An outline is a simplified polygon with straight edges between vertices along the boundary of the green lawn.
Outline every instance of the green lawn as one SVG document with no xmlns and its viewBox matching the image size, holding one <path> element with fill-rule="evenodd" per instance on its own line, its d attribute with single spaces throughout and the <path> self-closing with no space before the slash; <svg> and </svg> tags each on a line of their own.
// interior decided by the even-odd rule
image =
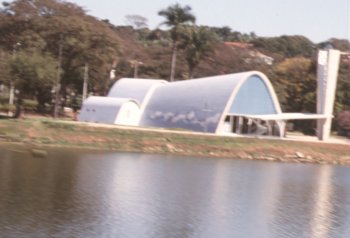
<svg viewBox="0 0 350 238">
<path fill-rule="evenodd" d="M 5 145 L 11 143 L 21 147 L 25 145 L 37 148 L 44 148 L 48 147 L 114 151 L 126 151 L 152 153 L 173 154 L 192 156 L 204 156 L 230 158 L 275 160 L 279 161 L 294 162 L 318 162 L 327 163 L 346 164 L 350 163 L 350 146 L 334 144 L 290 141 L 271 139 L 242 138 L 224 137 L 179 131 L 142 130 L 122 127 L 103 127 L 99 125 L 94 126 L 66 120 L 56 120 L 49 118 L 27 119 L 0 119 L 0 144 Z M 301 158 L 295 155 L 302 154 Z"/>
</svg>

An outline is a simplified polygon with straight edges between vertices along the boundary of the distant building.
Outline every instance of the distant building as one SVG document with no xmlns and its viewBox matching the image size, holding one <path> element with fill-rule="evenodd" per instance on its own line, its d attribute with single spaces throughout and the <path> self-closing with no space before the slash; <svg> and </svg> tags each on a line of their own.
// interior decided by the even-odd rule
<svg viewBox="0 0 350 238">
<path fill-rule="evenodd" d="M 247 51 L 247 57 L 248 58 L 244 59 L 246 63 L 250 63 L 254 62 L 259 63 L 263 63 L 268 65 L 272 65 L 275 59 L 262 53 L 255 49 L 254 50 L 254 45 L 249 43 L 235 42 L 224 42 L 225 45 L 230 46 L 234 48 L 243 50 Z"/>
<path fill-rule="evenodd" d="M 245 49 L 249 49 L 253 48 L 254 45 L 249 43 L 237 42 L 224 42 L 225 45 L 237 48 Z"/>
<path fill-rule="evenodd" d="M 252 62 L 263 63 L 267 65 L 272 65 L 274 61 L 274 59 L 273 58 L 261 53 L 262 52 L 255 51 L 251 51 L 248 53 L 251 57 L 252 58 L 248 58 L 247 57 L 246 62 Z"/>
</svg>

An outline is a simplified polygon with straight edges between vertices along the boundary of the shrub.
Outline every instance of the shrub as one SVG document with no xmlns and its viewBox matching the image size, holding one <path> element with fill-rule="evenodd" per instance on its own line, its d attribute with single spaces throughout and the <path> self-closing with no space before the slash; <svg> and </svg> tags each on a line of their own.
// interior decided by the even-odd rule
<svg viewBox="0 0 350 238">
<path fill-rule="evenodd" d="M 26 99 L 24 100 L 23 101 L 23 105 L 22 105 L 24 110 L 28 112 L 33 112 L 37 111 L 38 104 L 36 100 L 32 100 Z"/>
<path fill-rule="evenodd" d="M 350 110 L 346 110 L 348 111 L 339 112 L 336 118 L 338 133 L 339 135 L 346 136 L 350 138 Z"/>
<path fill-rule="evenodd" d="M 15 105 L 5 104 L 0 104 L 0 111 L 3 112 L 14 111 L 15 109 Z"/>
</svg>

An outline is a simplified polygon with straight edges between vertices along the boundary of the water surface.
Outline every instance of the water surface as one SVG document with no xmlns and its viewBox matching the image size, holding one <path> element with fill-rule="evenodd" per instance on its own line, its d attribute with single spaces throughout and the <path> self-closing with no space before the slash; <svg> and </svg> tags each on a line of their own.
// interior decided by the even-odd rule
<svg viewBox="0 0 350 238">
<path fill-rule="evenodd" d="M 16 152 L 2 151 L 0 161 L 0 237 L 112 237 L 133 238 L 144 237 L 189 238 L 200 237 L 285 238 L 289 237 L 322 238 L 350 237 L 350 167 L 323 165 L 278 163 L 227 159 L 193 158 L 123 153 L 52 156 L 46 159 L 40 159 Z"/>
</svg>

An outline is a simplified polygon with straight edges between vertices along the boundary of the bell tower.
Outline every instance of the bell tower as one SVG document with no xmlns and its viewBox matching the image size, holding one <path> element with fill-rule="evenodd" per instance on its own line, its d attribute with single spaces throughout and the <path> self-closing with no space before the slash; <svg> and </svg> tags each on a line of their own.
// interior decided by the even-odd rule
<svg viewBox="0 0 350 238">
<path fill-rule="evenodd" d="M 327 140 L 330 136 L 334 105 L 339 65 L 341 52 L 339 50 L 330 49 L 326 50 L 320 50 L 318 53 L 317 81 L 317 113 L 327 116 L 325 119 L 319 119 L 317 122 L 317 135 L 320 140 Z"/>
</svg>

